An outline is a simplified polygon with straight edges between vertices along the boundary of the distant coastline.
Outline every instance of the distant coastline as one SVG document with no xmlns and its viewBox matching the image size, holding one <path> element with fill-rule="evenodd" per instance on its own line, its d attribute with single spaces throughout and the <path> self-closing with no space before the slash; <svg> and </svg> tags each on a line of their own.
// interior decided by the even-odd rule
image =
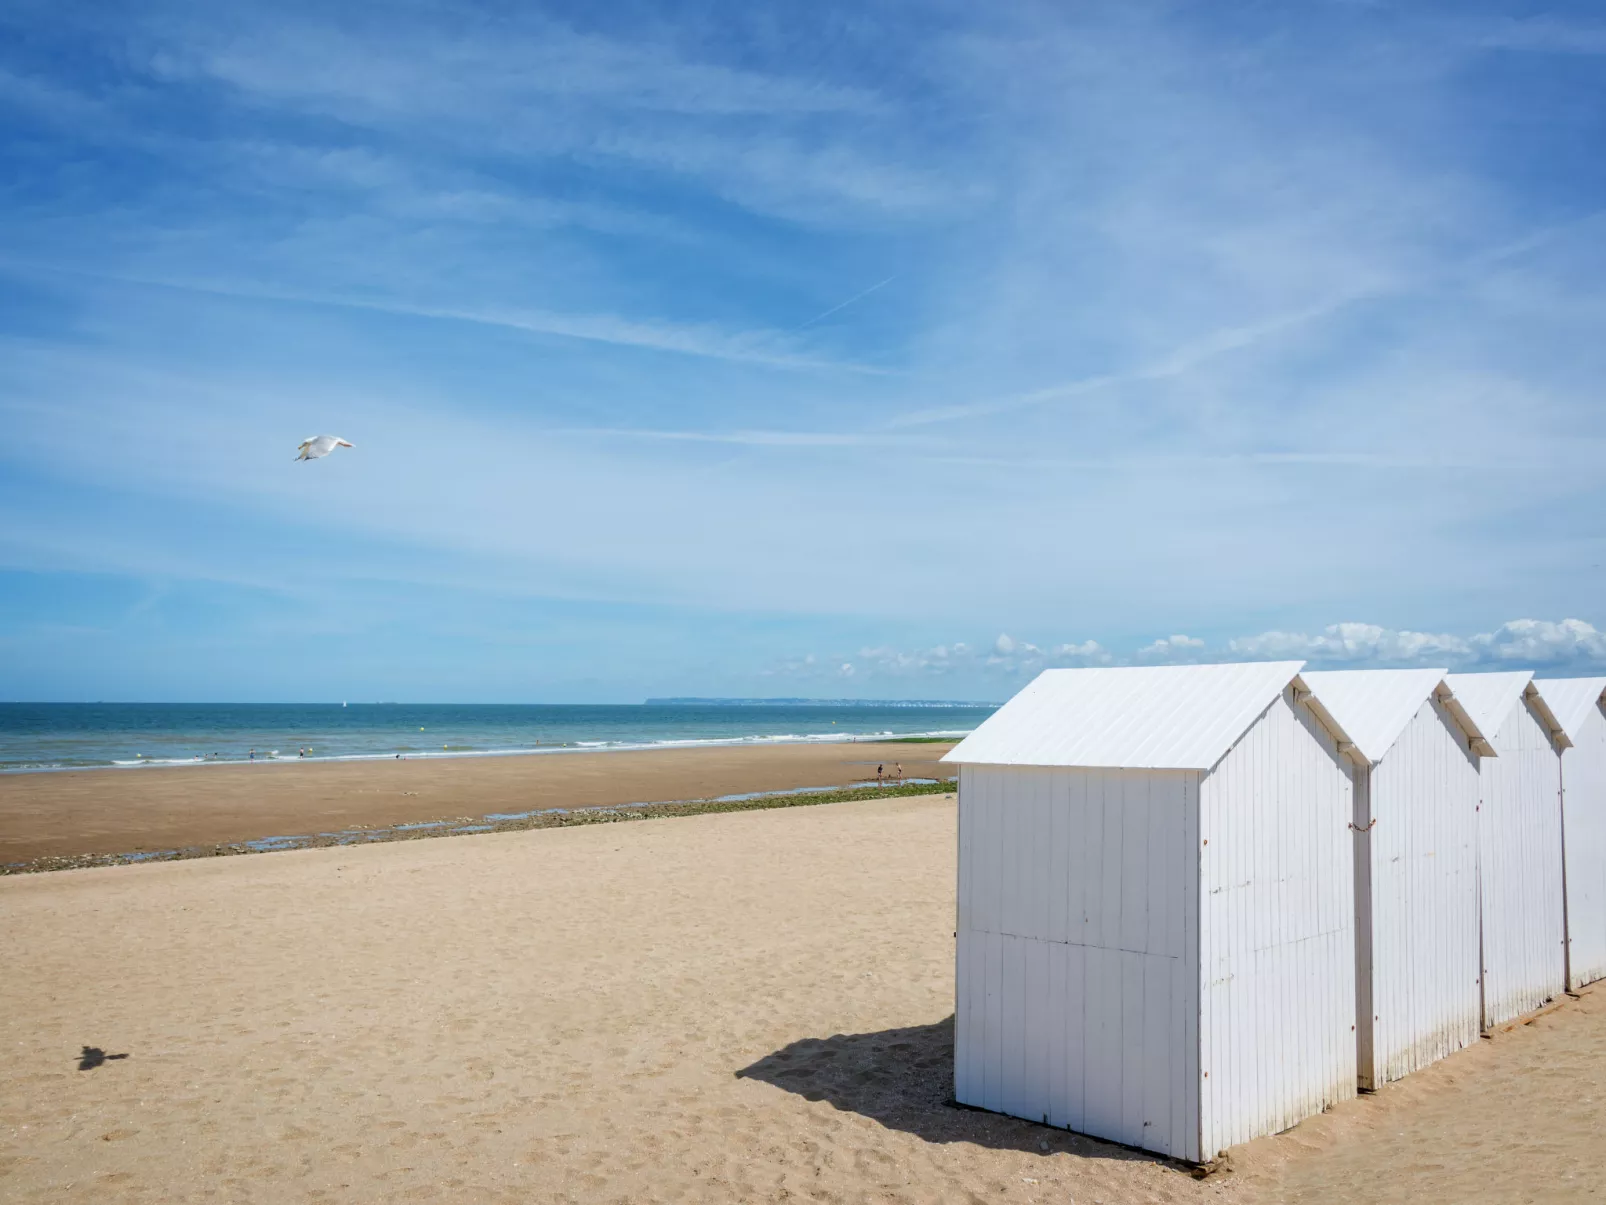
<svg viewBox="0 0 1606 1205">
<path fill-rule="evenodd" d="M 644 706 L 760 707 L 814 707 L 886 709 L 895 708 L 996 708 L 999 704 L 991 701 L 839 699 L 826 699 L 791 697 L 768 698 L 678 697 L 646 698 Z"/>
</svg>

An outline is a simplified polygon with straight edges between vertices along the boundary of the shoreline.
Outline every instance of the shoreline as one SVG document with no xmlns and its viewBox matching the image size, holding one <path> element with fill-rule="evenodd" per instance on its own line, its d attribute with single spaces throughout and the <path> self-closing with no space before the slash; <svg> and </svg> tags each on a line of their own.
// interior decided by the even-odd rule
<svg viewBox="0 0 1606 1205">
<path fill-rule="evenodd" d="M 150 860 L 180 851 L 295 838 L 299 840 L 412 825 L 471 825 L 484 818 L 527 814 L 778 794 L 808 788 L 839 790 L 873 781 L 878 762 L 890 772 L 901 762 L 905 779 L 948 779 L 950 771 L 937 763 L 953 742 L 885 743 L 881 740 L 656 747 L 625 750 L 568 749 L 560 756 L 382 758 L 361 760 L 301 759 L 212 765 L 212 773 L 190 773 L 191 766 L 152 766 L 137 774 L 106 773 L 102 768 L 0 776 L 0 868 L 48 862 L 58 865 L 98 864 L 93 859 Z"/>
<path fill-rule="evenodd" d="M 626 753 L 658 750 L 844 744 L 909 744 L 956 743 L 971 730 L 933 730 L 912 733 L 818 734 L 669 739 L 646 742 L 577 742 L 546 746 L 488 749 L 420 750 L 304 756 L 291 756 L 273 750 L 258 758 L 155 758 L 74 764 L 45 764 L 0 767 L 0 777 L 41 774 L 172 769 L 267 765 L 322 765 L 357 762 L 432 761 L 592 753 Z"/>
<path fill-rule="evenodd" d="M 393 842 L 716 814 L 952 794 L 957 790 L 957 779 L 906 781 L 892 785 L 865 784 L 849 788 L 805 787 L 781 791 L 690 800 L 658 801 L 566 809 L 554 808 L 513 815 L 495 814 L 370 827 L 358 826 L 337 832 L 263 838 L 223 844 L 166 850 L 43 857 L 27 862 L 0 864 L 0 876 L 52 873 L 58 871 L 283 852 L 294 850 L 380 844 Z"/>
</svg>

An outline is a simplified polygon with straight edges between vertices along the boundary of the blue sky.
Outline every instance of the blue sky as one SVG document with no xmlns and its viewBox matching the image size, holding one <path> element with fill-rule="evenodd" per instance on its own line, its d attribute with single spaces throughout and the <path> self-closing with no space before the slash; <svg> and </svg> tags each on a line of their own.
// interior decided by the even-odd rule
<svg viewBox="0 0 1606 1205">
<path fill-rule="evenodd" d="M 1597 5 L 1315 3 L 488 5 L 431 3 L 66 5 L 13 0 L 0 13 L 0 698 L 629 701 L 661 693 L 1001 698 L 1044 665 L 1279 655 L 1337 664 L 1527 665 L 1562 674 L 1606 666 L 1606 339 L 1606 21 Z M 327 431 L 357 445 L 316 463 L 292 463 L 300 439 Z"/>
</svg>

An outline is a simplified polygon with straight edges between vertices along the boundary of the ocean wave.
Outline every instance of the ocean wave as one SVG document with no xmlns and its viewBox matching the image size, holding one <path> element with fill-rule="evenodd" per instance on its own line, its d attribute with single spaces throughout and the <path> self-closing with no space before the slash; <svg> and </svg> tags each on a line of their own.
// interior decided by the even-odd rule
<svg viewBox="0 0 1606 1205">
<path fill-rule="evenodd" d="M 114 769 L 169 768 L 267 763 L 318 763 L 556 755 L 584 753 L 798 744 L 836 744 L 905 738 L 926 739 L 959 739 L 969 734 L 970 729 L 934 729 L 906 732 L 887 729 L 869 732 L 763 733 L 718 737 L 672 737 L 638 740 L 601 740 L 575 741 L 562 744 L 520 745 L 502 748 L 447 747 L 437 750 L 398 745 L 382 750 L 301 756 L 276 749 L 259 751 L 254 759 L 248 756 L 219 757 L 215 756 L 113 758 L 105 760 L 75 759 L 19 762 L 0 766 L 0 774 L 71 771 L 89 769 Z"/>
</svg>

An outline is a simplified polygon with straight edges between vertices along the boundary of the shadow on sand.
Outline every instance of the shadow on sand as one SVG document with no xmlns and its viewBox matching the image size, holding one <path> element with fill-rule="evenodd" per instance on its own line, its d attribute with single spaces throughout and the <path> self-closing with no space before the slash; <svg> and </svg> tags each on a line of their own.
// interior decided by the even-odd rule
<svg viewBox="0 0 1606 1205">
<path fill-rule="evenodd" d="M 735 1073 L 738 1078 L 756 1079 L 813 1101 L 826 1101 L 839 1110 L 860 1114 L 888 1127 L 934 1143 L 968 1142 L 989 1148 L 1044 1155 L 1064 1150 L 1084 1157 L 1174 1164 L 1170 1159 L 1050 1127 L 958 1105 L 953 1102 L 953 1017 L 934 1024 L 875 1032 L 798 1040 Z"/>
<path fill-rule="evenodd" d="M 82 1052 L 79 1057 L 78 1070 L 83 1071 L 94 1070 L 109 1061 L 122 1060 L 129 1057 L 128 1053 L 107 1054 L 103 1049 L 86 1045 L 82 1047 Z"/>
</svg>

